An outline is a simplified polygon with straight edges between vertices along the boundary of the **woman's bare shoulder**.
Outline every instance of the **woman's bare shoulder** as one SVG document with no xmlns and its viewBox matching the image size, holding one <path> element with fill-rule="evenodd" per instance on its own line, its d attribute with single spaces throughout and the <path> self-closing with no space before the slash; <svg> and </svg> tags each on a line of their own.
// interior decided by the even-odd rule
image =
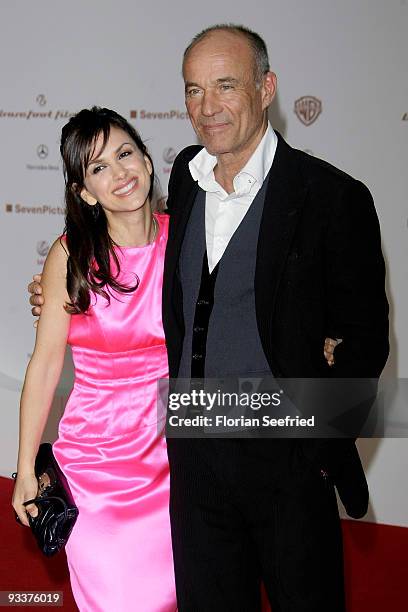
<svg viewBox="0 0 408 612">
<path fill-rule="evenodd" d="M 49 281 L 54 282 L 58 281 L 63 281 L 65 287 L 67 268 L 67 260 L 69 255 L 66 243 L 65 237 L 61 236 L 55 240 L 50 248 L 45 261 L 41 284 L 43 285 Z"/>
</svg>

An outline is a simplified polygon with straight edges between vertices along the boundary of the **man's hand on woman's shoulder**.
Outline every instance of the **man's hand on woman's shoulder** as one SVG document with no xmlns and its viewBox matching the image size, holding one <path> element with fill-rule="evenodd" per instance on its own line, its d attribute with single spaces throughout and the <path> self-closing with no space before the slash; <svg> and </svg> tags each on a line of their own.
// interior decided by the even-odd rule
<svg viewBox="0 0 408 612">
<path fill-rule="evenodd" d="M 30 295 L 29 302 L 32 307 L 31 311 L 33 316 L 40 316 L 41 312 L 41 307 L 44 303 L 44 299 L 42 293 L 42 289 L 41 282 L 42 274 L 37 274 L 33 276 L 33 280 L 28 286 L 28 291 Z M 34 326 L 37 326 L 39 320 L 35 320 Z"/>
</svg>

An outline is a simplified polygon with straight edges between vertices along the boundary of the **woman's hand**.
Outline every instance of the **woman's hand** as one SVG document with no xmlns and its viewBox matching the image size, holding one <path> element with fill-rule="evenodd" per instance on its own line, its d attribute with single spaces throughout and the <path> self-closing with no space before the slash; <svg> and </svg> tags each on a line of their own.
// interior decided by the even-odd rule
<svg viewBox="0 0 408 612">
<path fill-rule="evenodd" d="M 28 474 L 26 475 L 18 475 L 15 484 L 12 500 L 12 505 L 21 523 L 26 526 L 29 526 L 29 523 L 27 513 L 34 517 L 38 516 L 38 508 L 34 503 L 27 506 L 22 505 L 25 502 L 38 496 L 38 483 L 34 474 Z"/>
</svg>

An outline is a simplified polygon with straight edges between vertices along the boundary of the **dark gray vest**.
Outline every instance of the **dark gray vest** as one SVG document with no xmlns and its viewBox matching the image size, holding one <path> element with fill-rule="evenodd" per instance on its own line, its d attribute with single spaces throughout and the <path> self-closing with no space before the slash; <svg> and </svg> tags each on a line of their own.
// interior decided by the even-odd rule
<svg viewBox="0 0 408 612">
<path fill-rule="evenodd" d="M 244 376 L 252 376 L 270 375 L 270 369 L 261 344 L 256 320 L 254 284 L 258 236 L 268 180 L 267 177 L 238 228 L 229 243 L 218 265 L 218 269 L 212 273 L 217 275 L 214 286 L 213 305 L 208 323 L 205 364 L 205 376 L 217 378 L 237 375 Z M 180 256 L 178 269 L 183 293 L 183 308 L 185 327 L 185 335 L 178 377 L 187 378 L 191 377 L 192 349 L 197 300 L 202 282 L 203 259 L 206 253 L 205 228 L 205 192 L 199 188 L 192 210 L 184 238 Z"/>
</svg>

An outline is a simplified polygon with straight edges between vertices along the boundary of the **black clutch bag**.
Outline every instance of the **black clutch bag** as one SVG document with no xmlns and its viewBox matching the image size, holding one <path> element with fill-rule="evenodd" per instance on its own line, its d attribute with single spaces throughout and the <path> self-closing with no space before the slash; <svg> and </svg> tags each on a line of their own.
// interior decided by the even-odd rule
<svg viewBox="0 0 408 612">
<path fill-rule="evenodd" d="M 67 541 L 78 516 L 78 509 L 75 504 L 67 481 L 54 457 L 51 443 L 42 443 L 39 448 L 35 463 L 35 472 L 38 482 L 39 493 L 36 498 L 25 502 L 26 506 L 34 502 L 38 508 L 38 517 L 27 516 L 32 531 L 42 552 L 47 556 L 52 556 L 62 549 Z"/>
</svg>

